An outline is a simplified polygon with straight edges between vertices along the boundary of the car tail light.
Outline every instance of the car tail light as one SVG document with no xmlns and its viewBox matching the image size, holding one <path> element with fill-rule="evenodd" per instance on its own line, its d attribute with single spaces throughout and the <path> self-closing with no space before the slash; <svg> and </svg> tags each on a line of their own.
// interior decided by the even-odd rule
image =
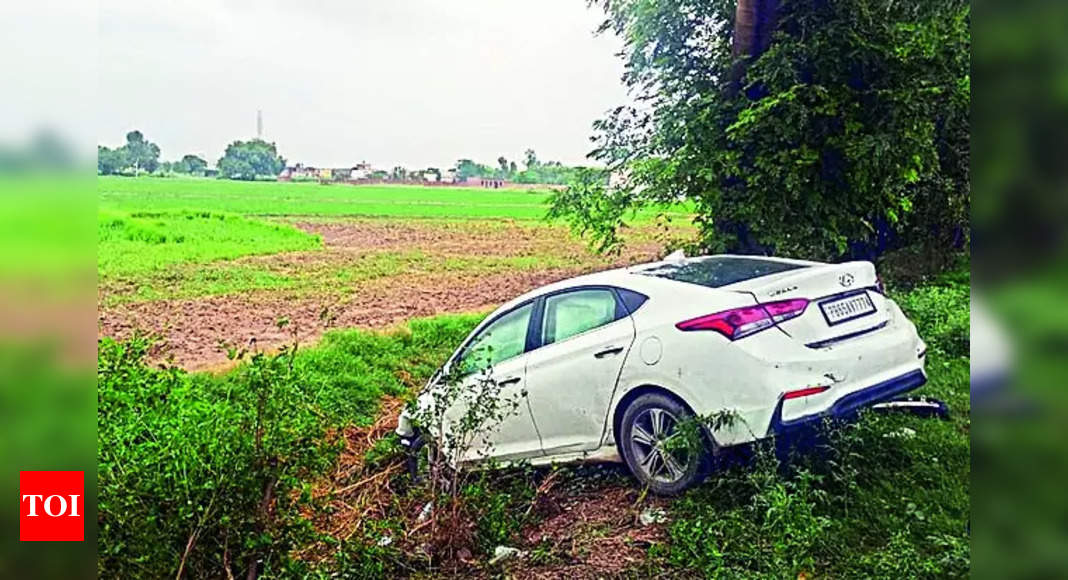
<svg viewBox="0 0 1068 580">
<path fill-rule="evenodd" d="M 790 299 L 737 308 L 703 316 L 677 323 L 676 327 L 683 331 L 713 330 L 722 334 L 730 340 L 736 340 L 769 328 L 778 323 L 800 316 L 805 310 L 809 302 L 807 299 Z"/>
<path fill-rule="evenodd" d="M 810 387 L 786 392 L 783 396 L 784 399 L 791 399 L 809 396 L 821 393 L 826 391 L 831 387 L 827 386 L 817 386 L 815 387 Z"/>
</svg>

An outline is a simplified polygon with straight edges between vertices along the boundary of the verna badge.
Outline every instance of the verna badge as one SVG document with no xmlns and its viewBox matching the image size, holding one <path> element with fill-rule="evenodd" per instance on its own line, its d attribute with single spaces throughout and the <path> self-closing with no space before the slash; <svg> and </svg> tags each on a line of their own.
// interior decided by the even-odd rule
<svg viewBox="0 0 1068 580">
<path fill-rule="evenodd" d="M 842 287 L 850 287 L 854 282 L 854 277 L 851 273 L 846 273 L 839 276 L 838 279 L 839 282 Z"/>
</svg>

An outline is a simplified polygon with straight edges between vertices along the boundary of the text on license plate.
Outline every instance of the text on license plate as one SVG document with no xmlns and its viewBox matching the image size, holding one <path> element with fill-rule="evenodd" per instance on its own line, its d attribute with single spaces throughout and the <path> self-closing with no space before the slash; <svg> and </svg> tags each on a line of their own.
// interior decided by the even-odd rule
<svg viewBox="0 0 1068 580">
<path fill-rule="evenodd" d="M 868 294 L 862 293 L 823 302 L 819 305 L 829 325 L 833 325 L 867 315 L 875 312 L 875 307 Z"/>
</svg>

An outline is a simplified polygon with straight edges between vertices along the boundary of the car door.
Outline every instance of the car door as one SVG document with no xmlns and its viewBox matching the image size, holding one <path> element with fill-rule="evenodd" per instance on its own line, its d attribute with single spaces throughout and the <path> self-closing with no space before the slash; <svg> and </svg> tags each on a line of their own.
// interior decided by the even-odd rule
<svg viewBox="0 0 1068 580">
<path fill-rule="evenodd" d="M 611 287 L 586 287 L 546 296 L 540 306 L 537 343 L 538 348 L 528 354 L 526 381 L 531 412 L 537 424 L 545 453 L 550 455 L 596 449 L 600 444 L 611 399 L 623 364 L 635 336 L 633 321 Z"/>
<path fill-rule="evenodd" d="M 501 460 L 516 460 L 542 455 L 541 446 L 525 395 L 526 387 L 525 378 L 534 302 L 528 302 L 498 316 L 477 332 L 458 353 L 451 364 L 459 378 L 459 384 L 465 395 L 457 400 L 446 413 L 450 423 L 457 426 L 467 413 L 469 418 L 482 417 L 477 429 L 469 430 L 470 437 L 463 446 L 462 460 L 469 461 L 490 458 Z M 472 405 L 480 405 L 479 410 L 469 414 Z"/>
</svg>

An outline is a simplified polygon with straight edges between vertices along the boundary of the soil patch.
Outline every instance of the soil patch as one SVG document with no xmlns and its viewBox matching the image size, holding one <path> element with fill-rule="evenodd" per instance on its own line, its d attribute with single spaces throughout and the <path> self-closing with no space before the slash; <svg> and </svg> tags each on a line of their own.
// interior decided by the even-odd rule
<svg viewBox="0 0 1068 580">
<path fill-rule="evenodd" d="M 190 370 L 208 370 L 227 364 L 226 349 L 229 345 L 242 346 L 253 345 L 262 349 L 269 349 L 291 341 L 294 333 L 301 343 L 313 342 L 330 327 L 383 328 L 414 318 L 446 313 L 489 310 L 497 305 L 534 288 L 578 274 L 581 268 L 473 276 L 456 273 L 392 276 L 365 283 L 348 298 L 294 298 L 283 293 L 265 292 L 187 300 L 172 300 L 125 304 L 98 312 L 100 335 L 126 339 L 136 331 L 160 336 L 159 357 Z M 278 328 L 277 321 L 283 318 L 290 320 L 286 328 Z"/>
<path fill-rule="evenodd" d="M 119 279 L 103 285 L 98 301 L 98 335 L 125 339 L 136 331 L 161 337 L 157 357 L 193 371 L 227 368 L 226 346 L 255 347 L 268 351 L 295 338 L 303 344 L 315 341 L 329 327 L 383 328 L 414 318 L 449 313 L 490 310 L 497 305 L 534 288 L 586 272 L 655 259 L 663 249 L 656 230 L 633 230 L 632 241 L 621 255 L 611 258 L 594 255 L 562 227 L 507 221 L 433 221 L 349 220 L 295 222 L 301 229 L 323 236 L 325 250 L 249 257 L 205 266 L 175 268 L 146 283 L 179 289 L 186 277 L 209 268 L 221 268 L 224 276 L 228 263 L 300 280 L 289 288 L 251 290 L 214 296 L 118 302 L 109 306 L 109 296 L 135 292 L 138 284 Z M 277 328 L 281 318 L 290 320 L 286 328 Z"/>
</svg>

